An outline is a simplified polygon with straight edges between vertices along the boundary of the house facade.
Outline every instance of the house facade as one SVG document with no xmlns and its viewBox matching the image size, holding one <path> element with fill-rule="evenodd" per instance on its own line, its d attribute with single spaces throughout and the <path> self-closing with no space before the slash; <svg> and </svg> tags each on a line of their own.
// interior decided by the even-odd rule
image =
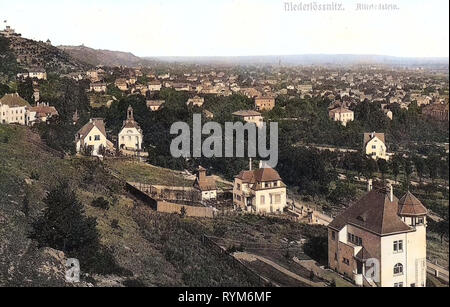
<svg viewBox="0 0 450 307">
<path fill-rule="evenodd" d="M 59 116 L 59 115 L 55 107 L 51 106 L 47 103 L 41 103 L 37 102 L 36 106 L 30 107 L 27 110 L 27 117 L 26 119 L 27 125 L 32 126 L 39 123 L 44 123 L 48 121 L 50 119 Z"/>
<path fill-rule="evenodd" d="M 30 106 L 28 102 L 22 98 L 16 93 L 12 94 L 7 94 L 3 96 L 0 100 L 0 124 L 13 124 L 26 125 L 27 121 L 27 110 Z"/>
<path fill-rule="evenodd" d="M 134 119 L 133 109 L 130 105 L 127 111 L 127 118 L 124 122 L 121 130 L 118 136 L 119 149 L 138 151 L 142 150 L 143 135 L 142 130 L 138 124 Z"/>
<path fill-rule="evenodd" d="M 206 176 L 206 169 L 201 166 L 199 166 L 197 175 L 196 179 L 194 183 L 194 188 L 198 190 L 201 194 L 201 200 L 204 201 L 211 200 L 215 200 L 217 197 L 217 186 L 215 180 L 210 176 Z"/>
<path fill-rule="evenodd" d="M 259 111 L 268 111 L 272 110 L 275 106 L 275 98 L 271 96 L 260 96 L 255 98 L 255 108 Z"/>
<path fill-rule="evenodd" d="M 329 116 L 331 120 L 338 122 L 340 122 L 343 126 L 347 126 L 347 123 L 350 122 L 354 121 L 354 112 L 346 108 L 343 107 L 339 107 L 329 111 Z"/>
<path fill-rule="evenodd" d="M 403 287 L 426 287 L 426 220 L 427 210 L 417 198 L 409 192 L 399 200 L 393 194 L 392 186 L 380 188 L 370 189 L 366 195 L 336 218 L 328 226 L 328 264 L 330 268 L 351 279 L 359 286 Z"/>
<path fill-rule="evenodd" d="M 95 82 L 97 83 L 91 83 L 90 86 L 90 90 L 91 92 L 102 93 L 106 93 L 107 89 L 107 84 L 105 83 L 99 82 Z"/>
<path fill-rule="evenodd" d="M 108 143 L 104 121 L 103 119 L 97 118 L 93 118 L 78 131 L 75 138 L 76 150 L 77 153 L 82 154 L 88 153 L 93 156 L 97 156 L 99 157 L 103 156 L 103 151 L 108 148 Z"/>
<path fill-rule="evenodd" d="M 389 158 L 387 154 L 387 147 L 385 141 L 385 137 L 384 133 L 378 133 L 372 132 L 374 133 L 365 133 L 364 136 L 363 147 L 363 151 L 366 155 L 371 157 L 375 160 L 381 159 L 388 160 L 389 160 Z"/>
<path fill-rule="evenodd" d="M 282 213 L 286 205 L 286 187 L 279 175 L 273 168 L 261 168 L 257 170 L 243 171 L 235 177 L 233 191 L 233 200 L 234 206 L 248 212 L 257 213 Z"/>
<path fill-rule="evenodd" d="M 237 117 L 245 122 L 250 123 L 254 123 L 258 128 L 262 127 L 264 122 L 261 113 L 251 110 L 241 110 L 243 111 L 238 111 L 234 113 L 233 112 L 233 116 Z"/>
<path fill-rule="evenodd" d="M 202 107 L 204 103 L 204 99 L 203 97 L 195 96 L 195 97 L 188 99 L 187 103 L 185 103 L 189 106 L 193 106 Z"/>
</svg>

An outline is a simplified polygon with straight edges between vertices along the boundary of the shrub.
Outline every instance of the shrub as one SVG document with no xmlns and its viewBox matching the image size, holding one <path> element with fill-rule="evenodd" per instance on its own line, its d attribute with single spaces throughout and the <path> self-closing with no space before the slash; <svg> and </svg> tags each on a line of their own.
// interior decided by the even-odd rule
<svg viewBox="0 0 450 307">
<path fill-rule="evenodd" d="M 109 210 L 110 206 L 110 205 L 109 201 L 108 201 L 102 197 L 100 197 L 91 202 L 91 206 L 97 208 L 103 209 L 105 210 Z"/>
</svg>

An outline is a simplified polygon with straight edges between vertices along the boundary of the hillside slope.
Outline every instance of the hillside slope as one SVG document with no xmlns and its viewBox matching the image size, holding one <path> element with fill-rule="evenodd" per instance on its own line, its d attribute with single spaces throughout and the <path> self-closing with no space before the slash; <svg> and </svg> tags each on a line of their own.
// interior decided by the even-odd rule
<svg viewBox="0 0 450 307">
<path fill-rule="evenodd" d="M 69 54 L 74 58 L 87 63 L 93 66 L 103 65 L 104 66 L 127 66 L 131 67 L 139 65 L 145 63 L 146 61 L 128 52 L 113 51 L 107 50 L 98 50 L 83 46 L 59 46 L 58 48 Z"/>
<path fill-rule="evenodd" d="M 222 258 L 213 254 L 201 241 L 201 236 L 206 230 L 198 220 L 184 219 L 176 215 L 164 215 L 156 213 L 135 199 L 125 191 L 123 182 L 111 176 L 103 163 L 81 158 L 62 159 L 54 152 L 43 145 L 38 135 L 26 128 L 0 124 L 0 286 L 72 286 L 64 281 L 64 266 L 67 256 L 63 252 L 47 248 L 38 248 L 37 244 L 28 238 L 30 223 L 40 215 L 45 205 L 42 201 L 47 193 L 62 181 L 67 181 L 76 192 L 85 209 L 86 215 L 97 218 L 97 228 L 102 246 L 111 254 L 117 266 L 121 268 L 120 272 L 111 272 L 106 275 L 93 274 L 80 285 L 113 286 L 133 285 L 156 286 L 250 286 L 254 285 L 244 273 Z M 112 204 L 108 211 L 91 206 L 92 201 L 101 195 Z M 163 183 L 174 176 L 168 171 L 158 170 L 153 179 Z M 26 193 L 30 201 L 29 210 L 24 210 L 24 200 Z"/>
<path fill-rule="evenodd" d="M 28 39 L 21 37 L 11 37 L 9 40 L 11 51 L 14 53 L 18 63 L 24 68 L 33 67 L 43 67 L 48 71 L 66 72 L 83 70 L 89 68 L 89 66 L 85 61 L 73 58 L 68 54 L 61 50 L 49 44 Z"/>
</svg>

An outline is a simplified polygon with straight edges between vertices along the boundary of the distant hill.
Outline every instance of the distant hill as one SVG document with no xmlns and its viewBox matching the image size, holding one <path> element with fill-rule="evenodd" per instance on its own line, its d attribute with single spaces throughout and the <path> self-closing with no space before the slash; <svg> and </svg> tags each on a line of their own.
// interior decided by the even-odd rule
<svg viewBox="0 0 450 307">
<path fill-rule="evenodd" d="M 22 68 L 37 67 L 43 67 L 48 71 L 64 72 L 87 69 L 90 66 L 82 60 L 78 60 L 72 57 L 64 51 L 44 42 L 40 42 L 20 37 L 11 37 L 6 39 L 9 43 L 9 51 L 13 53 L 17 62 Z"/>
<path fill-rule="evenodd" d="M 74 58 L 87 63 L 94 66 L 102 65 L 105 66 L 127 66 L 131 67 L 135 66 L 142 65 L 148 62 L 148 61 L 140 58 L 128 52 L 113 51 L 107 50 L 99 50 L 83 46 L 59 46 L 58 48 L 69 54 Z"/>
<path fill-rule="evenodd" d="M 169 62 L 208 63 L 215 64 L 219 63 L 224 64 L 244 65 L 249 64 L 264 64 L 303 65 L 347 65 L 370 64 L 409 66 L 426 66 L 449 65 L 449 58 L 410 58 L 376 55 L 328 54 L 305 54 L 303 55 L 284 55 L 262 56 L 247 56 L 225 57 L 221 56 L 215 57 L 158 57 L 157 60 Z"/>
</svg>

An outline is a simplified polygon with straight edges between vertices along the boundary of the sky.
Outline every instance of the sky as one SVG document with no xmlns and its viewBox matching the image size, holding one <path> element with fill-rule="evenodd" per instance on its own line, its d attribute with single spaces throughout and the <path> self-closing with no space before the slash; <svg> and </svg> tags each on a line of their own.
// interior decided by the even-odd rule
<svg viewBox="0 0 450 307">
<path fill-rule="evenodd" d="M 25 37 L 40 40 L 50 39 L 54 45 L 83 45 L 94 48 L 131 52 L 138 56 L 243 56 L 321 54 L 364 54 L 406 57 L 449 57 L 449 0 L 334 0 L 342 5 L 344 11 L 287 11 L 287 4 L 308 4 L 309 0 L 292 1 L 282 0 L 91 0 L 22 0 L 16 1 L 0 0 L 0 28 L 4 27 L 3 19 Z M 376 11 L 357 11 L 357 3 L 370 4 L 388 3 L 397 5 L 398 10 Z M 318 0 L 317 4 L 332 4 L 334 1 Z"/>
</svg>

